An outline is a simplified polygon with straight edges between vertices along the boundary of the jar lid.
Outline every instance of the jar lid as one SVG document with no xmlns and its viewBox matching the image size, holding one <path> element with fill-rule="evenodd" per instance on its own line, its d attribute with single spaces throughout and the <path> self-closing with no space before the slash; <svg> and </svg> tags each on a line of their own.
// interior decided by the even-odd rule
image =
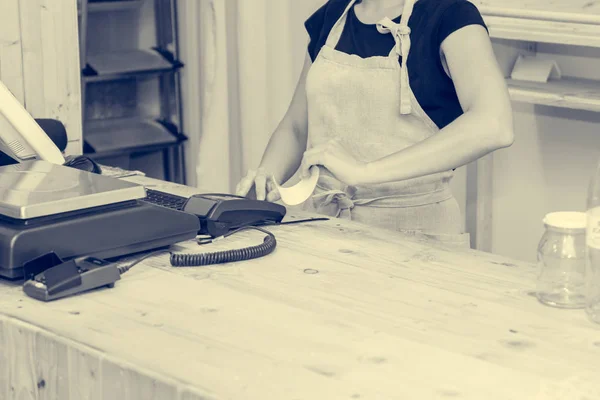
<svg viewBox="0 0 600 400">
<path fill-rule="evenodd" d="M 543 222 L 544 224 L 555 227 L 565 229 L 585 229 L 587 224 L 587 218 L 586 213 L 580 212 L 553 212 L 548 214 L 544 217 Z"/>
</svg>

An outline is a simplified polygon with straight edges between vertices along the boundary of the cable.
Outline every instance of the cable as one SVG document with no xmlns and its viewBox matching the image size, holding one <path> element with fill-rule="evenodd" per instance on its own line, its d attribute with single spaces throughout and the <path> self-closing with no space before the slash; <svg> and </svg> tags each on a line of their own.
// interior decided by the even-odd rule
<svg viewBox="0 0 600 400">
<path fill-rule="evenodd" d="M 266 233 L 267 235 L 264 239 L 262 244 L 244 248 L 206 253 L 184 254 L 175 254 L 168 250 L 159 250 L 148 254 L 140 258 L 128 265 L 118 267 L 120 274 L 123 274 L 135 265 L 148 258 L 163 253 L 170 253 L 170 262 L 173 267 L 183 267 L 202 266 L 247 260 L 263 257 L 273 252 L 276 247 L 277 243 L 275 236 L 270 232 L 257 226 L 252 226 L 248 225 L 228 232 L 220 237 L 212 238 L 197 238 L 197 243 L 200 245 L 212 243 L 244 230 L 253 229 Z M 275 223 L 271 222 L 260 223 L 259 225 L 278 225 L 325 220 L 329 220 L 329 218 L 310 218 L 312 219 L 299 220 Z"/>
<path fill-rule="evenodd" d="M 322 221 L 329 220 L 329 218 L 323 217 L 317 218 L 311 218 L 307 219 L 282 222 L 267 221 L 252 223 L 252 226 L 258 227 L 259 226 L 270 226 L 285 225 L 317 221 Z M 208 244 L 218 240 L 222 239 L 231 235 L 232 234 L 237 232 L 239 230 L 233 230 L 224 235 L 220 236 L 221 237 L 214 238 L 208 235 L 198 239 L 198 244 L 201 245 Z"/>
<path fill-rule="evenodd" d="M 295 220 L 283 222 L 273 223 L 275 222 L 266 222 L 262 224 L 258 225 L 286 225 L 300 223 L 318 221 L 326 221 L 330 219 L 325 217 L 320 217 L 318 218 L 312 218 L 300 220 Z"/>
<path fill-rule="evenodd" d="M 245 248 L 207 253 L 187 254 L 171 254 L 170 262 L 173 267 L 178 267 L 201 266 L 247 260 L 262 257 L 273 252 L 277 244 L 275 236 L 272 233 L 260 228 L 252 226 L 247 226 L 232 231 L 215 240 L 226 237 L 243 230 L 252 229 L 258 230 L 267 234 L 262 244 Z M 199 239 L 198 243 L 202 244 Z"/>
<path fill-rule="evenodd" d="M 260 228 L 252 226 L 247 226 L 231 231 L 226 234 L 211 241 L 215 241 L 226 237 L 243 230 L 252 229 L 262 231 L 268 235 L 264 239 L 262 244 L 245 248 L 207 253 L 185 254 L 175 254 L 168 250 L 160 250 L 149 253 L 127 265 L 118 266 L 118 272 L 122 275 L 134 266 L 146 259 L 162 253 L 171 253 L 170 262 L 173 267 L 183 267 L 202 266 L 247 260 L 261 257 L 272 253 L 276 246 L 276 238 L 272 233 Z M 198 243 L 201 244 L 201 239 L 198 239 Z"/>
<path fill-rule="evenodd" d="M 168 250 L 159 250 L 147 254 L 144 256 L 127 265 L 119 266 L 118 267 L 119 274 L 122 275 L 134 266 L 139 263 L 146 259 L 159 254 L 166 253 L 170 253 L 170 251 Z"/>
</svg>

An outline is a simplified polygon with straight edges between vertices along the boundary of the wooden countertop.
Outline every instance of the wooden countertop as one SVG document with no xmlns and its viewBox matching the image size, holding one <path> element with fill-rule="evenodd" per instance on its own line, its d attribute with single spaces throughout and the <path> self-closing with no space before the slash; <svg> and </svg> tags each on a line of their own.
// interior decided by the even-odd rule
<svg viewBox="0 0 600 400">
<path fill-rule="evenodd" d="M 177 268 L 169 266 L 168 255 L 155 256 L 133 267 L 114 287 L 44 304 L 25 296 L 20 285 L 0 282 L 0 399 L 189 399 L 600 399 L 600 326 L 590 323 L 582 310 L 561 310 L 540 305 L 534 296 L 536 266 L 473 250 L 454 250 L 351 222 L 334 220 L 273 227 L 279 245 L 273 254 L 260 259 L 211 267 Z M 250 231 L 204 247 L 189 242 L 181 245 L 195 252 L 241 247 L 262 242 L 263 233 Z M 294 211 L 287 218 L 305 217 Z"/>
</svg>

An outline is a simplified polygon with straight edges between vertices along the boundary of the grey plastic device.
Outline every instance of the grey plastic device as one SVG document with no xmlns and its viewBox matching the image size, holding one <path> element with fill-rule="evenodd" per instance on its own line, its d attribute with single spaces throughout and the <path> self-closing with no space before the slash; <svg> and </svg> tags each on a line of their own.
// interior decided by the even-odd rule
<svg viewBox="0 0 600 400">
<path fill-rule="evenodd" d="M 120 279 L 120 272 L 115 263 L 113 263 L 93 257 L 88 257 L 81 259 L 76 259 L 65 262 L 48 269 L 36 275 L 24 283 L 23 290 L 29 296 L 38 300 L 45 301 L 50 301 L 84 292 L 104 286 L 113 287 L 115 282 Z"/>
<path fill-rule="evenodd" d="M 223 235 L 229 231 L 240 227 L 265 223 L 280 223 L 285 216 L 287 211 L 285 206 L 271 202 L 258 200 L 254 200 L 234 195 L 233 194 L 199 194 L 191 196 L 184 205 L 183 211 L 198 216 L 200 223 L 200 229 L 198 233 L 204 235 L 208 235 L 212 237 L 218 237 Z"/>
<path fill-rule="evenodd" d="M 24 272 L 24 265 L 46 253 L 55 252 L 63 261 L 88 256 L 107 260 L 169 246 L 175 243 L 195 238 L 200 227 L 199 219 L 194 215 L 151 204 L 144 201 L 116 204 L 97 208 L 22 221 L 12 220 L 0 215 L 0 276 L 11 279 L 30 278 Z"/>
</svg>

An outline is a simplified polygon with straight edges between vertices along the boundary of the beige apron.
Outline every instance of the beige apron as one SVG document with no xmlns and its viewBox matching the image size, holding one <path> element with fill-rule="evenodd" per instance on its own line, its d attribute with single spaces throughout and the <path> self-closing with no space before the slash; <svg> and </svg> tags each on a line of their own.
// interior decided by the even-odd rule
<svg viewBox="0 0 600 400">
<path fill-rule="evenodd" d="M 410 87 L 406 61 L 410 50 L 410 30 L 408 23 L 415 0 L 406 0 L 399 25 L 386 17 L 376 25 L 381 34 L 392 33 L 396 43 L 388 56 L 361 57 L 340 52 L 335 49 L 344 28 L 348 12 L 357 0 L 352 0 L 334 26 L 308 73 L 306 85 L 309 130 L 308 143 L 309 148 L 337 138 L 357 160 L 367 162 L 382 158 L 419 142 L 437 133 L 439 129 L 421 108 Z M 364 186 L 348 186 L 334 178 L 326 168 L 320 166 L 320 177 L 313 196 L 304 205 L 305 209 L 330 216 L 350 219 L 375 226 L 413 234 L 422 234 L 449 244 L 469 247 L 469 237 L 462 229 L 463 221 L 460 209 L 449 187 L 453 172 L 449 171 L 402 181 Z M 402 56 L 402 67 L 398 56 Z"/>
</svg>

